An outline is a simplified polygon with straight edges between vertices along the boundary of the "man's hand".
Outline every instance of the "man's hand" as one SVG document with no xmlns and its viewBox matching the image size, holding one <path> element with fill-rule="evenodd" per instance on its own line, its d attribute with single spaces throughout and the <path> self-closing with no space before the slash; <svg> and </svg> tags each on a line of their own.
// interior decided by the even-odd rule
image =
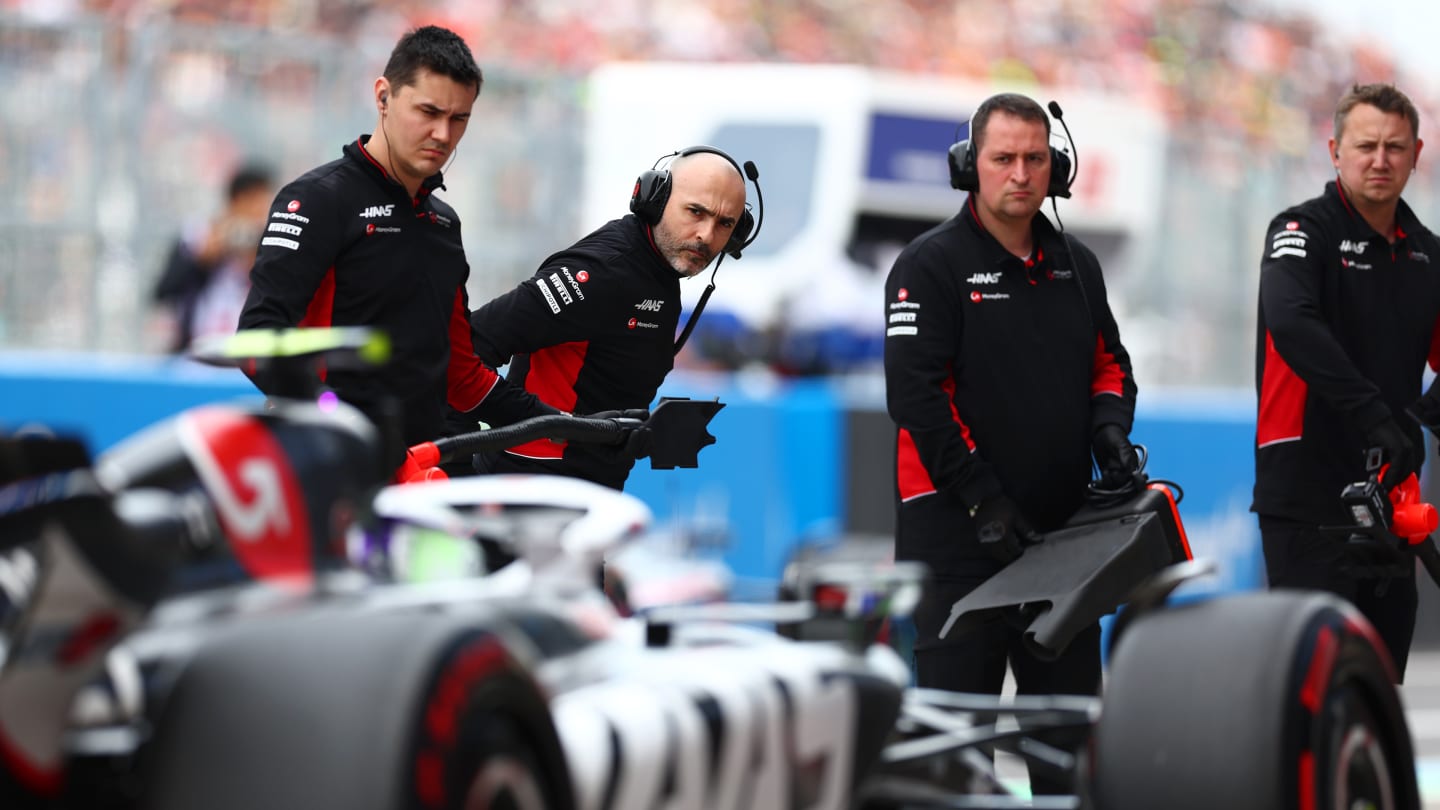
<svg viewBox="0 0 1440 810">
<path fill-rule="evenodd" d="M 1440 400 L 1427 394 L 1421 397 L 1406 410 L 1407 414 L 1429 432 L 1440 438 Z"/>
<path fill-rule="evenodd" d="M 1024 546 L 1038 543 L 1042 538 L 1030 525 L 1010 498 L 1002 493 L 984 500 L 971 511 L 980 545 L 995 559 L 1007 563 L 1019 557 Z"/>
<path fill-rule="evenodd" d="M 1094 457 L 1101 473 L 1101 485 L 1107 489 L 1120 489 L 1130 483 L 1139 469 L 1139 459 L 1136 449 L 1129 440 L 1126 432 L 1118 425 L 1109 422 L 1096 429 L 1092 441 Z"/>
<path fill-rule="evenodd" d="M 1369 447 L 1380 447 L 1383 453 L 1382 462 L 1388 465 L 1380 484 L 1384 491 L 1388 492 L 1412 474 L 1418 472 L 1423 461 L 1423 455 L 1392 416 L 1387 418 L 1366 430 L 1365 435 Z"/>
<path fill-rule="evenodd" d="M 593 413 L 580 415 L 584 418 L 605 419 L 627 419 L 643 422 L 649 419 L 650 413 L 648 409 L 642 408 L 637 409 L 609 410 L 598 411 Z"/>
<path fill-rule="evenodd" d="M 652 437 L 649 429 L 643 425 L 650 415 L 649 409 L 625 409 L 623 410 L 606 410 L 587 414 L 582 418 L 615 420 L 620 423 L 624 437 L 619 444 L 605 446 L 623 457 L 636 460 L 648 457 L 652 446 Z"/>
</svg>

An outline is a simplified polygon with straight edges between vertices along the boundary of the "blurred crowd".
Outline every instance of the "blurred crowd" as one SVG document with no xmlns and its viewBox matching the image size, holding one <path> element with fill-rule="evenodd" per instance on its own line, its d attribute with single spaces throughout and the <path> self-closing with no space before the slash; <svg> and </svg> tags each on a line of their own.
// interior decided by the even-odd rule
<svg viewBox="0 0 1440 810">
<path fill-rule="evenodd" d="M 0 19 L 23 23 L 24 40 L 0 24 L 0 74 L 14 90 L 0 104 L 7 126 L 0 134 L 1 176 L 21 191 L 0 208 L 13 224 L 18 265 L 60 265 L 62 272 L 39 278 L 0 266 L 0 343 L 85 348 L 129 346 L 134 310 L 143 310 L 174 236 L 215 210 L 230 173 L 247 158 L 261 157 L 285 179 L 370 124 L 353 76 L 378 69 L 399 31 L 429 22 L 452 27 L 468 40 L 487 74 L 486 113 L 473 124 L 486 148 L 462 155 L 467 182 L 453 184 L 448 196 L 465 215 L 469 251 L 485 250 L 471 296 L 484 301 L 530 273 L 542 245 L 558 245 L 580 229 L 564 167 L 578 161 L 582 78 L 596 64 L 618 60 L 845 63 L 973 80 L 1122 94 L 1164 114 L 1173 132 L 1164 221 L 1170 234 L 1164 269 L 1116 294 L 1125 318 L 1155 346 L 1213 345 L 1207 366 L 1196 352 L 1168 354 L 1155 361 L 1173 377 L 1245 385 L 1240 344 L 1253 298 L 1247 224 L 1255 215 L 1220 192 L 1253 187 L 1255 166 L 1285 162 L 1274 178 L 1304 180 L 1297 190 L 1265 188 L 1277 200 L 1316 192 L 1329 170 L 1322 150 L 1335 100 L 1353 81 L 1396 81 L 1420 107 L 1423 138 L 1436 124 L 1440 100 L 1429 77 L 1408 72 L 1381 43 L 1326 27 L 1310 15 L 1237 0 L 835 0 L 385 0 L 0 0 Z M 843 338 L 856 345 L 827 349 L 825 334 L 765 336 L 766 349 L 735 341 L 715 355 L 753 350 L 783 374 L 849 371 L 802 358 L 841 353 L 878 363 L 877 333 Z M 38 318 L 36 302 L 57 294 L 85 302 L 59 317 Z M 175 344 L 175 336 L 147 334 L 139 341 L 152 351 Z M 86 113 L 61 108 L 73 87 Z M 1197 221 L 1212 227 L 1187 238 L 1174 234 Z M 1216 256 L 1217 228 L 1236 255 Z M 1435 186 L 1424 175 L 1412 187 L 1417 195 Z M 124 153 L 138 148 L 149 153 L 138 165 Z M 854 286 L 867 290 L 878 282 L 872 272 Z M 1216 284 L 1217 265 L 1236 283 Z M 148 214 L 137 217 L 134 200 L 146 200 Z M 101 41 L 98 61 L 85 37 Z M 35 31 L 58 31 L 53 45 Z M 774 356 L 788 339 L 788 360 Z M 696 347 L 712 341 L 702 329 Z"/>
<path fill-rule="evenodd" d="M 1327 29 L 1309 14 L 1269 9 L 1262 3 L 1227 0 L 863 0 L 606 0 L 598 4 L 584 0 L 0 0 L 0 8 L 51 21 L 84 14 L 103 15 L 129 29 L 162 19 L 185 23 L 247 26 L 385 43 L 406 26 L 429 23 L 445 24 L 464 35 L 483 64 L 580 74 L 599 63 L 614 60 L 841 62 L 982 80 L 1034 81 L 1049 86 L 1124 92 L 1163 111 L 1199 139 L 1221 133 L 1241 138 L 1249 146 L 1294 151 L 1307 135 L 1327 127 L 1335 99 L 1354 78 L 1400 81 L 1427 115 L 1438 108 L 1428 77 L 1407 74 L 1383 44 Z"/>
</svg>

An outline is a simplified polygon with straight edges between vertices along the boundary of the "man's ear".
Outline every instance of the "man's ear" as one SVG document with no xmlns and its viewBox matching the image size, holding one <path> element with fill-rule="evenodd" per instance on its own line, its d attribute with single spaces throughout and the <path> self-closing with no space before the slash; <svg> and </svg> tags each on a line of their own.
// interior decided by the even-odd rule
<svg viewBox="0 0 1440 810">
<path fill-rule="evenodd" d="M 383 76 L 376 79 L 373 90 L 375 95 L 378 111 L 383 115 L 387 109 L 390 90 L 390 86 L 388 80 Z"/>
</svg>

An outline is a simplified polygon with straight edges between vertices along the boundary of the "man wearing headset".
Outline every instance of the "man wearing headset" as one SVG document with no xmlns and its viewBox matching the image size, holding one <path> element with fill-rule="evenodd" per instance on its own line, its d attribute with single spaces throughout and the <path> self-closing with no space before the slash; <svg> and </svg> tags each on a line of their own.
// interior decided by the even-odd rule
<svg viewBox="0 0 1440 810">
<path fill-rule="evenodd" d="M 372 326 L 389 333 L 393 361 L 382 371 L 331 372 L 325 381 L 338 395 L 381 421 L 397 403 L 402 437 L 408 446 L 440 437 L 448 406 L 497 424 L 556 411 L 502 379 L 478 360 L 472 346 L 465 284 L 469 275 L 457 212 L 431 193 L 442 187 L 442 171 L 464 133 L 484 79 L 466 43 L 449 29 L 429 26 L 404 34 L 372 89 L 379 117 L 375 132 L 343 146 L 343 157 L 308 172 L 281 189 L 270 210 L 251 275 L 251 289 L 238 323 L 241 329 L 305 326 Z M 256 384 L 269 394 L 274 382 L 256 376 Z"/>
<path fill-rule="evenodd" d="M 680 280 L 698 274 L 726 251 L 736 256 L 754 226 L 746 207 L 745 178 L 734 159 L 714 148 L 701 146 L 680 151 L 664 170 L 642 173 L 632 195 L 631 214 L 611 221 L 569 247 L 545 259 L 533 277 L 475 311 L 471 319 L 474 346 L 481 360 L 496 367 L 509 363 L 508 378 L 549 405 L 566 412 L 586 413 L 648 408 L 674 363 L 676 331 L 681 311 Z M 540 440 L 500 453 L 476 455 L 474 468 L 481 473 L 524 472 L 569 475 L 621 490 L 640 450 L 625 451 Z"/>
<path fill-rule="evenodd" d="M 1261 261 L 1256 356 L 1258 403 L 1253 511 L 1257 513 L 1270 586 L 1329 590 L 1354 602 L 1384 639 L 1402 680 L 1416 619 L 1417 597 L 1413 560 L 1406 556 L 1390 571 L 1361 567 L 1341 536 L 1319 528 L 1350 525 L 1352 520 L 1339 496 L 1347 484 L 1365 480 L 1368 451 L 1377 448 L 1388 467 L 1380 483 L 1387 492 L 1422 466 L 1424 441 L 1421 427 L 1440 428 L 1440 390 L 1434 385 L 1421 397 L 1424 365 L 1440 366 L 1440 243 L 1400 197 L 1421 153 L 1417 110 L 1405 94 L 1389 84 L 1354 85 L 1337 103 L 1329 152 L 1336 174 L 1321 195 L 1279 213 L 1269 225 Z"/>
<path fill-rule="evenodd" d="M 1049 146 L 1050 122 L 1043 109 L 1029 97 L 1006 93 L 986 99 L 971 118 L 969 139 L 951 149 L 952 186 L 970 192 L 958 214 L 913 240 L 897 258 L 886 282 L 885 368 L 888 410 L 897 428 L 897 559 L 927 562 L 933 576 L 916 612 L 915 673 L 919 686 L 999 695 L 1009 662 L 1021 694 L 1097 694 L 1101 673 L 1098 624 L 1081 633 L 1056 661 L 1041 661 L 1023 645 L 1020 632 L 1000 619 L 964 634 L 938 635 L 954 602 L 981 584 L 1041 533 L 1059 528 L 1084 502 L 1092 470 L 1092 452 L 1107 480 L 1119 487 L 1137 472 L 1136 453 L 1128 439 L 1137 394 L 1129 358 L 1108 305 L 1102 270 L 1090 249 L 1058 231 L 1039 210 L 1047 195 L 1068 195 L 1068 158 Z"/>
</svg>

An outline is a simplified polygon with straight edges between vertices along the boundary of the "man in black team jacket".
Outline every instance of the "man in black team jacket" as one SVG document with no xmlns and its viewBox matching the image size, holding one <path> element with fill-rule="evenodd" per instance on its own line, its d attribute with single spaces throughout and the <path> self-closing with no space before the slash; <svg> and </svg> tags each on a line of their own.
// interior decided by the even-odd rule
<svg viewBox="0 0 1440 810">
<path fill-rule="evenodd" d="M 1008 659 L 1021 694 L 1096 694 L 1101 674 L 1098 624 L 1082 632 L 1055 662 L 1039 660 L 1024 647 L 1019 631 L 999 620 L 960 636 L 937 637 L 952 604 L 996 572 L 1024 541 L 1061 526 L 1083 503 L 1091 476 L 1091 448 L 1107 477 L 1119 484 L 1136 472 L 1135 450 L 1128 442 L 1136 396 L 1130 363 L 1110 310 L 1101 269 L 1091 250 L 1056 230 L 1039 210 L 1046 196 L 1069 192 L 1059 153 L 1049 147 L 1049 118 L 1035 101 L 1019 94 L 1000 94 L 984 101 L 971 119 L 970 140 L 952 148 L 952 186 L 970 191 L 961 212 L 912 241 L 897 259 L 886 282 L 885 368 L 888 410 L 897 427 L 897 559 L 927 562 L 933 575 L 916 614 L 915 673 L 919 686 L 989 694 L 1000 693 Z"/>
<path fill-rule="evenodd" d="M 1416 108 L 1402 92 L 1388 84 L 1355 85 L 1338 103 L 1329 151 L 1338 176 L 1318 196 L 1280 213 L 1268 227 L 1261 264 L 1256 359 L 1258 410 L 1253 511 L 1257 511 L 1270 586 L 1324 589 L 1348 598 L 1370 619 L 1385 642 L 1403 678 L 1416 616 L 1417 594 L 1412 561 L 1399 567 L 1391 577 L 1382 570 L 1357 568 L 1343 548 L 1344 538 L 1318 528 L 1348 525 L 1351 519 L 1338 496 L 1348 483 L 1364 480 L 1366 450 L 1379 447 L 1389 467 L 1381 485 L 1389 489 L 1421 467 L 1424 443 L 1420 424 L 1440 427 L 1440 394 L 1434 385 L 1422 398 L 1423 367 L 1440 363 L 1440 244 L 1400 197 L 1421 152 Z"/>
<path fill-rule="evenodd" d="M 483 362 L 498 366 L 510 362 L 508 378 L 556 409 L 577 413 L 648 408 L 673 365 L 677 324 L 681 310 L 680 280 L 698 274 L 724 251 L 732 251 L 750 230 L 743 174 L 733 158 L 709 147 L 695 147 L 680 151 L 664 172 L 647 172 L 637 185 L 631 214 L 605 224 L 570 247 L 545 259 L 534 276 L 473 313 L 474 346 Z M 483 473 L 524 472 L 570 475 L 621 490 L 635 459 L 613 450 L 541 440 L 503 452 L 476 456 L 474 468 Z"/>
<path fill-rule="evenodd" d="M 375 133 L 344 146 L 342 158 L 310 171 L 281 189 L 271 208 L 251 276 L 251 289 L 238 323 L 241 329 L 304 326 L 373 326 L 387 332 L 392 343 L 392 362 L 383 372 L 331 372 L 325 382 L 343 398 L 380 420 L 396 404 L 407 446 L 441 437 L 447 405 L 497 424 L 556 411 L 504 381 L 478 360 L 472 347 L 465 285 L 469 274 L 457 213 L 431 193 L 442 186 L 441 169 L 463 135 L 483 80 L 465 42 L 447 29 L 430 26 L 403 35 L 393 50 L 383 76 L 374 81 L 374 96 L 380 118 Z M 269 394 L 271 382 L 257 376 L 256 383 Z"/>
</svg>

